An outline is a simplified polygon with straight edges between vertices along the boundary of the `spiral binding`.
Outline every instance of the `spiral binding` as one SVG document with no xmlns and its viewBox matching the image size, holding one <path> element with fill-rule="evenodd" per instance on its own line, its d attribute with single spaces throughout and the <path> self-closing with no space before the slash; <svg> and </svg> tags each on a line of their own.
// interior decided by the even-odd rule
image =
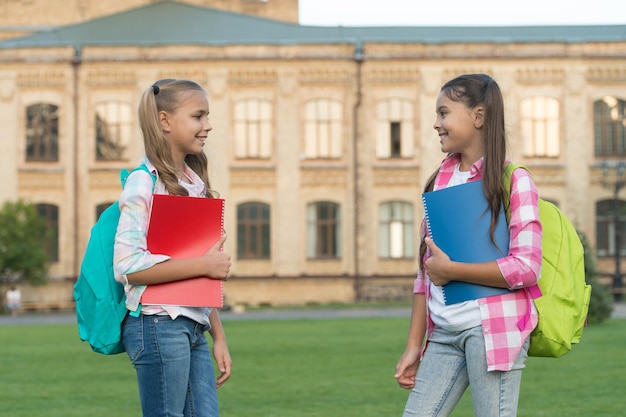
<svg viewBox="0 0 626 417">
<path fill-rule="evenodd" d="M 426 198 L 422 195 L 423 204 L 424 208 L 424 212 L 426 224 L 431 238 L 432 239 L 434 240 L 430 223 L 429 215 L 428 214 L 428 210 L 426 202 Z M 444 303 L 445 304 L 447 303 L 445 291 L 445 286 L 441 286 L 441 287 Z"/>
<path fill-rule="evenodd" d="M 428 209 L 426 203 L 426 199 L 423 194 L 422 197 L 424 209 L 425 218 L 428 231 L 432 239 L 432 232 L 430 224 L 430 221 L 428 213 Z"/>
<path fill-rule="evenodd" d="M 223 237 L 225 233 L 225 226 L 224 228 L 225 220 L 224 221 L 225 213 L 225 200 L 221 198 L 222 213 L 220 217 L 220 225 L 221 229 L 220 236 Z M 221 303 L 223 306 L 225 301 L 224 296 L 224 283 L 222 280 L 220 283 L 221 290 L 220 293 L 221 299 Z M 223 252 L 223 247 L 221 249 Z"/>
</svg>

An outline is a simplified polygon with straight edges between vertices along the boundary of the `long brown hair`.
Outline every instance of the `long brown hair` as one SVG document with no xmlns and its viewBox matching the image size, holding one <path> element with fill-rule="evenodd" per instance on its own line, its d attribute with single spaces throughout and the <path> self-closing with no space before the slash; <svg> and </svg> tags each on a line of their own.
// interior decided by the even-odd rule
<svg viewBox="0 0 626 417">
<path fill-rule="evenodd" d="M 495 243 L 494 235 L 498 220 L 498 216 L 504 202 L 505 190 L 502 181 L 506 156 L 506 138 L 503 96 L 497 82 L 488 75 L 484 74 L 465 74 L 452 79 L 443 85 L 440 92 L 445 94 L 450 100 L 463 103 L 469 110 L 480 106 L 484 107 L 483 140 L 484 151 L 483 166 L 483 190 L 488 202 L 488 206 L 491 211 L 491 219 L 490 232 L 491 240 Z M 422 236 L 420 247 L 420 267 L 423 273 L 423 262 L 426 251 L 426 246 L 424 242 L 425 236 Z M 431 175 L 424 188 L 424 192 L 432 191 L 438 170 Z"/>
<path fill-rule="evenodd" d="M 188 195 L 187 189 L 179 184 L 169 145 L 162 130 L 158 115 L 160 111 L 172 113 L 176 111 L 177 107 L 187 99 L 190 92 L 195 91 L 206 93 L 204 89 L 194 81 L 174 79 L 163 79 L 156 82 L 143 92 L 138 110 L 139 121 L 143 137 L 145 150 L 147 158 L 157 169 L 160 178 L 169 194 L 176 195 Z M 205 185 L 205 196 L 213 197 L 218 194 L 211 190 L 208 174 L 208 162 L 205 152 L 197 154 L 187 154 L 184 161 L 201 179 Z"/>
</svg>

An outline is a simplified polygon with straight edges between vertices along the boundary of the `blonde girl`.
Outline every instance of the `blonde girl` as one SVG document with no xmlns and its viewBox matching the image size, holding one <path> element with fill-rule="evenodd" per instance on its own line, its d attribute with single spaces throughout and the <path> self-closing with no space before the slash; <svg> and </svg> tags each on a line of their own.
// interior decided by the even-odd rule
<svg viewBox="0 0 626 417">
<path fill-rule="evenodd" d="M 123 323 L 123 343 L 137 374 L 141 405 L 144 417 L 172 417 L 176 416 L 219 417 L 216 389 L 229 378 L 232 363 L 217 309 L 194 307 L 140 305 L 140 298 L 147 285 L 203 276 L 226 279 L 230 268 L 230 256 L 222 251 L 225 235 L 204 255 L 197 258 L 174 260 L 164 255 L 150 253 L 145 243 L 153 186 L 154 193 L 213 198 L 208 176 L 207 159 L 204 150 L 208 133 L 213 129 L 209 121 L 209 106 L 206 92 L 197 83 L 187 80 L 164 79 L 156 82 L 143 92 L 139 108 L 139 120 L 144 142 L 145 156 L 142 161 L 156 178 L 156 184 L 147 172 L 138 169 L 129 176 L 119 201 L 121 213 L 114 249 L 116 279 L 124 285 L 130 313 Z M 209 332 L 213 340 L 212 357 L 204 331 Z M 214 373 L 213 358 L 219 370 L 217 378 Z"/>
</svg>

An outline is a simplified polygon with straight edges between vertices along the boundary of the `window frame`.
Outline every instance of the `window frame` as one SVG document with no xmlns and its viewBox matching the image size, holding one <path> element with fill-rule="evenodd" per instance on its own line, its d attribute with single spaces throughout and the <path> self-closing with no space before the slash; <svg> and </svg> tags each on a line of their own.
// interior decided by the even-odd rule
<svg viewBox="0 0 626 417">
<path fill-rule="evenodd" d="M 545 96 L 533 96 L 522 99 L 520 103 L 520 126 L 524 156 L 528 157 L 549 158 L 556 158 L 560 156 L 561 150 L 560 102 L 556 98 Z"/>
<path fill-rule="evenodd" d="M 606 96 L 593 102 L 594 155 L 597 157 L 626 157 L 626 100 L 613 96 Z"/>
<path fill-rule="evenodd" d="M 320 201 L 308 204 L 307 209 L 307 259 L 316 260 L 341 259 L 341 208 L 339 204 L 331 201 Z"/>
<path fill-rule="evenodd" d="M 271 259 L 271 208 L 269 204 L 255 201 L 237 204 L 237 259 L 242 260 L 264 260 Z"/>
<path fill-rule="evenodd" d="M 59 206 L 52 204 L 40 203 L 35 205 L 37 213 L 44 221 L 44 228 L 42 231 L 42 239 L 44 243 L 46 253 L 48 258 L 48 262 L 54 263 L 59 261 L 60 257 L 59 232 Z"/>
<path fill-rule="evenodd" d="M 273 151 L 273 104 L 268 100 L 257 98 L 247 98 L 238 100 L 234 104 L 234 157 L 241 160 L 250 159 L 264 160 L 271 159 Z"/>
<path fill-rule="evenodd" d="M 379 204 L 379 213 L 378 220 L 379 224 L 378 237 L 379 241 L 378 250 L 379 259 L 410 259 L 414 258 L 416 253 L 415 234 L 414 205 L 410 202 L 399 200 L 391 200 Z"/>
<path fill-rule="evenodd" d="M 379 159 L 408 159 L 416 157 L 415 131 L 416 121 L 414 111 L 414 103 L 408 99 L 395 97 L 383 99 L 378 102 L 376 106 L 377 129 L 376 140 L 376 157 Z M 392 137 L 395 135 L 399 135 L 399 137 Z"/>
<path fill-rule="evenodd" d="M 611 199 L 600 200 L 596 202 L 596 253 L 599 258 L 604 257 L 611 257 L 616 255 L 615 236 L 616 231 L 615 224 L 615 201 L 619 205 L 618 212 L 618 225 L 620 244 L 620 256 L 626 256 L 626 201 Z"/>
<path fill-rule="evenodd" d="M 39 102 L 26 106 L 25 111 L 25 162 L 59 162 L 59 117 L 60 107 L 56 104 L 44 102 Z"/>
<path fill-rule="evenodd" d="M 132 106 L 127 102 L 120 100 L 106 100 L 97 103 L 94 107 L 94 152 L 93 157 L 96 162 L 122 162 L 128 160 L 128 151 L 133 137 L 134 127 Z M 108 157 L 105 153 L 101 151 L 101 145 L 105 145 L 108 143 L 112 145 L 108 147 L 117 154 L 112 157 Z M 104 112 L 103 117 L 99 117 L 100 109 Z M 103 130 L 110 132 L 100 137 Z M 106 120 L 110 116 L 116 120 Z"/>
<path fill-rule="evenodd" d="M 343 157 L 343 143 L 342 139 L 343 119 L 343 112 L 342 103 L 338 100 L 327 98 L 316 98 L 305 103 L 304 108 L 304 154 L 307 159 L 338 159 Z"/>
</svg>

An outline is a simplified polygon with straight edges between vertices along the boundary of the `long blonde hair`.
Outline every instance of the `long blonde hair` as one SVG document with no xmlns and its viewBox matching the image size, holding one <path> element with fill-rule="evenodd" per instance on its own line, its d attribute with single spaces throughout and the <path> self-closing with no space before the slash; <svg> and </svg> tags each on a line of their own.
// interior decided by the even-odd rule
<svg viewBox="0 0 626 417">
<path fill-rule="evenodd" d="M 173 162 L 171 151 L 162 129 L 158 116 L 161 111 L 172 113 L 176 111 L 177 107 L 187 99 L 190 92 L 195 91 L 206 93 L 204 89 L 194 81 L 179 79 L 163 79 L 156 82 L 143 92 L 138 110 L 139 123 L 143 136 L 145 152 L 148 159 L 157 169 L 159 176 L 169 194 L 176 195 L 188 195 L 187 189 L 178 183 L 178 179 Z M 205 196 L 214 198 L 218 194 L 211 189 L 208 174 L 208 162 L 205 152 L 197 154 L 187 154 L 184 161 L 201 179 L 205 185 Z"/>
</svg>

